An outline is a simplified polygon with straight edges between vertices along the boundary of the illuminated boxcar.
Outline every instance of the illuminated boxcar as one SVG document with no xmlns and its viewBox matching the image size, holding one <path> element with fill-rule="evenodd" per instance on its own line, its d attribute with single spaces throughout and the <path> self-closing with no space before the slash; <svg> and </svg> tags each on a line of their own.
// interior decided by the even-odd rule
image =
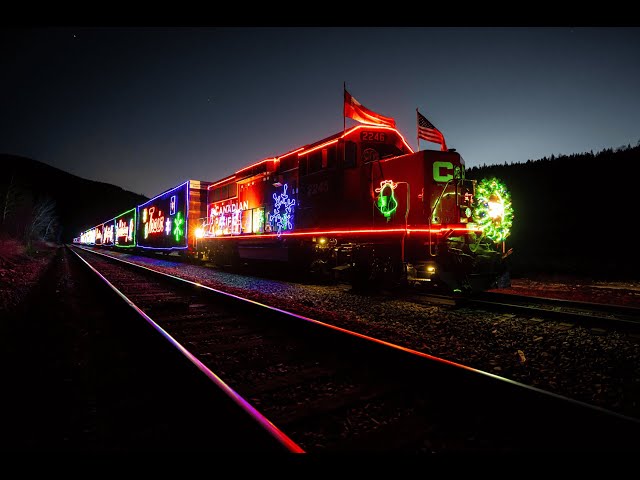
<svg viewBox="0 0 640 480">
<path fill-rule="evenodd" d="M 181 251 L 194 250 L 196 241 L 195 231 L 199 225 L 199 221 L 206 216 L 206 196 L 209 183 L 196 180 L 188 180 L 178 186 L 164 192 L 137 207 L 135 241 L 136 246 L 143 249 L 166 251 Z"/>
<path fill-rule="evenodd" d="M 98 246 L 102 245 L 103 225 L 104 224 L 101 224 L 94 227 L 95 236 L 94 239 L 94 244 Z"/>
<path fill-rule="evenodd" d="M 450 289 L 485 288 L 504 272 L 504 256 L 501 247 L 482 235 L 472 216 L 475 182 L 464 179 L 464 161 L 458 152 L 425 150 L 414 152 L 397 129 L 380 126 L 359 125 L 277 157 L 264 159 L 209 185 L 207 211 L 198 233 L 200 239 L 197 249 L 201 256 L 220 264 L 234 264 L 259 260 L 285 263 L 292 267 L 332 277 L 346 274 L 356 284 L 387 283 L 427 283 L 445 285 Z"/>
<path fill-rule="evenodd" d="M 93 245 L 95 242 L 95 231 L 92 227 L 92 229 L 85 230 L 87 231 L 81 233 L 80 238 L 80 243 L 84 245 Z"/>
<path fill-rule="evenodd" d="M 114 218 L 115 237 L 114 242 L 115 247 L 120 248 L 134 248 L 136 245 L 136 218 L 137 208 L 134 208 L 122 213 Z"/>
<path fill-rule="evenodd" d="M 106 247 L 112 247 L 114 244 L 114 218 L 102 224 L 102 245 Z"/>
</svg>

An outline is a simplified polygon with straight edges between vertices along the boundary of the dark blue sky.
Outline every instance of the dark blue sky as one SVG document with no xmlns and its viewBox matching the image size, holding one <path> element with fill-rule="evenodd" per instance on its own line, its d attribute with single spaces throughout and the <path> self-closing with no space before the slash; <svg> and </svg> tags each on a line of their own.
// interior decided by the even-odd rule
<svg viewBox="0 0 640 480">
<path fill-rule="evenodd" d="M 445 136 L 448 146 L 461 152 L 468 166 L 524 161 L 554 154 L 571 153 L 634 144 L 640 140 L 640 28 L 544 28 L 342 27 L 110 28 L 72 28 L 5 29 L 0 32 L 0 152 L 27 156 L 85 178 L 111 183 L 151 197 L 187 179 L 217 180 L 251 163 L 315 141 L 343 130 L 343 81 L 351 94 L 367 108 L 395 119 L 402 134 L 416 148 L 416 106 Z M 438 145 L 421 141 L 421 148 L 439 149 Z"/>
</svg>

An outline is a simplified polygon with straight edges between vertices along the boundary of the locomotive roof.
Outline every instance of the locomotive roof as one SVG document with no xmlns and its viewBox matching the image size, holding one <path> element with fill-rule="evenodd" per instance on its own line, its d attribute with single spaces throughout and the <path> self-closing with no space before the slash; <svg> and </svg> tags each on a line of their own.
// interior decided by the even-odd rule
<svg viewBox="0 0 640 480">
<path fill-rule="evenodd" d="M 266 162 L 270 161 L 274 162 L 295 153 L 302 155 L 307 151 L 312 150 L 325 144 L 330 144 L 353 133 L 357 130 L 365 128 L 370 129 L 388 130 L 397 134 L 411 153 L 413 153 L 413 149 L 409 145 L 397 129 L 387 126 L 360 124 L 349 128 L 343 131 L 339 132 L 314 142 L 289 151 L 281 155 L 266 158 L 237 170 L 234 174 L 214 182 L 210 184 L 208 188 L 214 187 L 235 179 L 236 175 L 246 170 Z"/>
</svg>

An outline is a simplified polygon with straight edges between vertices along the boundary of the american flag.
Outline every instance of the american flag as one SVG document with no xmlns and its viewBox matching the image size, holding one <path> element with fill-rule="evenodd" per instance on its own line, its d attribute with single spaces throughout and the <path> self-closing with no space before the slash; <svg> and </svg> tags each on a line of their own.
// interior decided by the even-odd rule
<svg viewBox="0 0 640 480">
<path fill-rule="evenodd" d="M 441 145 L 441 150 L 446 151 L 447 149 L 445 140 L 443 134 L 428 120 L 418 111 L 416 110 L 417 114 L 418 124 L 418 138 L 421 139 L 432 142 L 437 143 Z"/>
</svg>

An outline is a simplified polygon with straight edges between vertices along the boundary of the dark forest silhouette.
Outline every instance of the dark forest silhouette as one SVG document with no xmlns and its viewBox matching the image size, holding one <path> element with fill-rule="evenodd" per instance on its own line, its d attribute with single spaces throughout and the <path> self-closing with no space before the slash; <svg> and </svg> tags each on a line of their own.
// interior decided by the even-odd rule
<svg viewBox="0 0 640 480">
<path fill-rule="evenodd" d="M 83 231 L 97 223 L 97 219 L 106 220 L 147 200 L 147 197 L 130 192 L 114 185 L 84 179 L 32 159 L 14 155 L 0 154 L 0 163 L 3 167 L 3 173 L 0 177 L 0 236 L 20 239 L 29 247 L 33 241 L 50 241 L 58 243 L 70 242 Z"/>
<path fill-rule="evenodd" d="M 505 182 L 511 194 L 514 211 L 514 223 L 511 237 L 507 241 L 507 246 L 515 248 L 511 260 L 514 273 L 537 272 L 564 274 L 589 274 L 604 278 L 638 278 L 639 257 L 637 228 L 639 203 L 637 182 L 640 172 L 640 140 L 637 145 L 605 149 L 596 153 L 589 152 L 547 157 L 533 161 L 476 167 L 467 170 L 467 178 L 479 180 L 486 177 L 496 177 Z"/>
</svg>

